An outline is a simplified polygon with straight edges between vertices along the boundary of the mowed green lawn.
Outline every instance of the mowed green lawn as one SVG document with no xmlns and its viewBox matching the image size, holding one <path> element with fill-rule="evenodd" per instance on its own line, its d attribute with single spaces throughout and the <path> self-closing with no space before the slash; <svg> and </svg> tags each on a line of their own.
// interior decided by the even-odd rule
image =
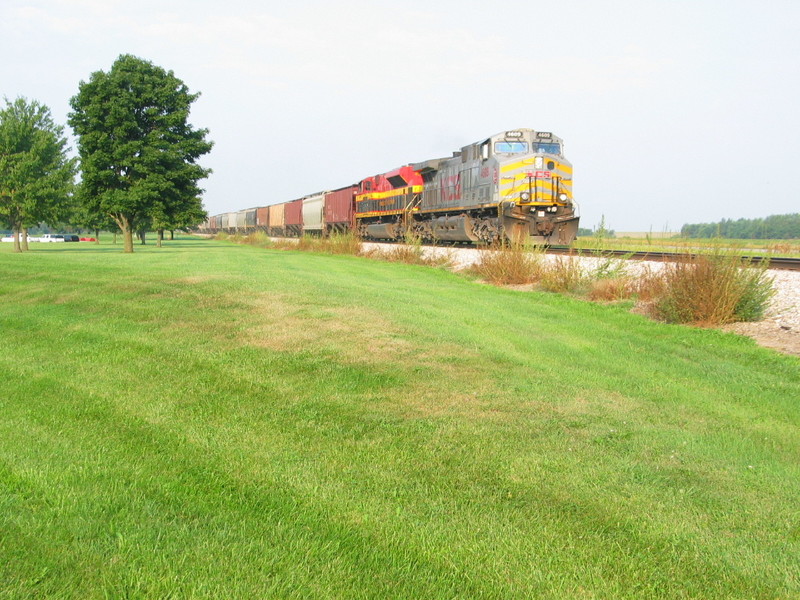
<svg viewBox="0 0 800 600">
<path fill-rule="evenodd" d="M 800 598 L 800 362 L 733 335 L 650 322 L 619 307 L 595 305 L 556 295 L 518 292 L 485 286 L 444 271 L 354 258 L 267 250 L 186 238 L 124 256 L 119 245 L 33 244 L 31 253 L 15 255 L 5 243 L 0 252 L 0 598 L 787 598 Z"/>
</svg>

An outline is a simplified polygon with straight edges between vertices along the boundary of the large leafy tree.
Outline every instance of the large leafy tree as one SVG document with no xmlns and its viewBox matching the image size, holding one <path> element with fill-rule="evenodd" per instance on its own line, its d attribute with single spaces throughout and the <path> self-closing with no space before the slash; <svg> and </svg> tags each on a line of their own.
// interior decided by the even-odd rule
<svg viewBox="0 0 800 600">
<path fill-rule="evenodd" d="M 19 251 L 27 247 L 27 228 L 41 221 L 54 221 L 65 218 L 70 207 L 70 195 L 74 183 L 75 160 L 67 156 L 68 148 L 62 127 L 54 123 L 49 108 L 35 101 L 18 98 L 13 102 L 5 100 L 5 106 L 0 112 L 0 219 L 8 224 L 14 233 L 14 250 Z"/>
<path fill-rule="evenodd" d="M 121 55 L 107 72 L 99 71 L 92 74 L 89 81 L 80 83 L 78 94 L 71 99 L 72 111 L 68 119 L 77 136 L 82 172 L 82 197 L 89 211 L 107 215 L 113 219 L 123 233 L 125 252 L 133 252 L 133 233 L 143 225 L 201 196 L 202 190 L 197 183 L 211 172 L 197 163 L 199 158 L 210 151 L 213 143 L 205 139 L 209 130 L 194 128 L 188 121 L 191 105 L 200 94 L 189 92 L 187 86 L 170 71 L 166 71 L 148 61 L 129 55 Z"/>
</svg>

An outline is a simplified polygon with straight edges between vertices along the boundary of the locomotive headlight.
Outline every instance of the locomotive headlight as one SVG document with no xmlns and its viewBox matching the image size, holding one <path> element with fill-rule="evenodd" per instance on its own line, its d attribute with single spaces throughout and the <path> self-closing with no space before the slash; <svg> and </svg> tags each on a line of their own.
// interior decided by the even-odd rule
<svg viewBox="0 0 800 600">
<path fill-rule="evenodd" d="M 520 195 L 520 199 L 523 201 L 528 201 L 530 198 L 530 194 L 527 192 L 522 192 Z"/>
<path fill-rule="evenodd" d="M 559 200 L 561 200 L 563 202 L 567 201 L 568 197 L 567 194 L 562 193 L 562 194 L 559 195 Z"/>
</svg>

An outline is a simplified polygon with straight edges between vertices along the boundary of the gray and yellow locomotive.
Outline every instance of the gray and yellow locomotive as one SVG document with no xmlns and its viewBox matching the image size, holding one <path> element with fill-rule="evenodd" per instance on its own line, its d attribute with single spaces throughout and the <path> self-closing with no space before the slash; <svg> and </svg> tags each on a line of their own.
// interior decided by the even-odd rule
<svg viewBox="0 0 800 600">
<path fill-rule="evenodd" d="M 549 132 L 540 132 L 529 129 L 519 129 L 501 133 L 462 148 L 451 157 L 411 164 L 391 172 L 362 180 L 356 196 L 356 219 L 362 236 L 373 239 L 401 239 L 409 232 L 427 241 L 453 241 L 491 244 L 498 241 L 529 242 L 537 244 L 569 244 L 576 238 L 579 220 L 572 192 L 572 164 L 563 157 L 563 140 Z"/>
</svg>

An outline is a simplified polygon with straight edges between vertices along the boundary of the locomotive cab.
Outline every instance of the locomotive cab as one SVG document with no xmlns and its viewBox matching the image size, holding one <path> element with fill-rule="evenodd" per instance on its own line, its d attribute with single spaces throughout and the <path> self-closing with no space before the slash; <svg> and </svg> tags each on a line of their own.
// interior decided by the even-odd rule
<svg viewBox="0 0 800 600">
<path fill-rule="evenodd" d="M 569 243 L 576 237 L 578 224 L 573 198 L 572 185 L 572 165 L 564 156 L 562 139 L 550 132 L 523 129 L 504 132 L 492 137 L 481 145 L 482 159 L 487 162 L 496 160 L 500 175 L 497 188 L 497 203 L 505 208 L 506 219 L 505 226 L 515 233 L 506 237 L 519 240 L 526 232 L 534 243 Z M 524 233 L 519 229 L 527 229 Z"/>
<path fill-rule="evenodd" d="M 498 192 L 498 202 L 513 203 L 518 206 L 528 206 L 543 207 L 554 213 L 554 207 L 572 205 L 572 165 L 563 157 L 563 141 L 550 132 L 540 132 L 529 130 L 515 130 L 500 134 L 483 143 L 481 147 L 482 157 L 485 161 L 494 156 L 499 166 L 500 176 Z"/>
</svg>

